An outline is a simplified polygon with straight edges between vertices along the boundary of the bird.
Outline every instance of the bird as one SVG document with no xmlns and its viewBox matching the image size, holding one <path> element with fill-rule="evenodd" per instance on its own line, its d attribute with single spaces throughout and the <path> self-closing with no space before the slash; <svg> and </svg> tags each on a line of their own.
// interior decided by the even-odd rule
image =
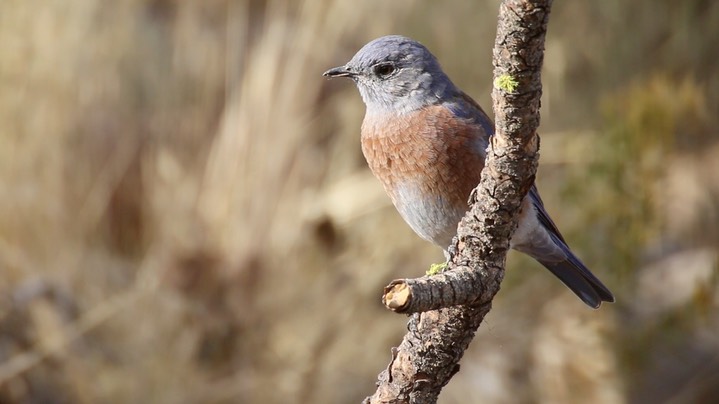
<svg viewBox="0 0 719 404">
<path fill-rule="evenodd" d="M 361 149 L 370 169 L 381 184 L 404 221 L 422 238 L 442 248 L 447 253 L 460 221 L 469 208 L 468 201 L 470 194 L 480 181 L 490 137 L 494 135 L 494 124 L 478 103 L 456 86 L 442 69 L 436 57 L 422 44 L 405 36 L 390 35 L 378 38 L 366 44 L 344 65 L 327 70 L 323 75 L 330 78 L 347 77 L 356 84 L 366 108 L 361 128 Z M 614 302 L 614 295 L 583 263 L 571 250 L 545 208 L 535 183 L 521 203 L 517 228 L 510 239 L 510 247 L 532 257 L 549 270 L 587 305 L 596 309 L 604 302 Z"/>
</svg>

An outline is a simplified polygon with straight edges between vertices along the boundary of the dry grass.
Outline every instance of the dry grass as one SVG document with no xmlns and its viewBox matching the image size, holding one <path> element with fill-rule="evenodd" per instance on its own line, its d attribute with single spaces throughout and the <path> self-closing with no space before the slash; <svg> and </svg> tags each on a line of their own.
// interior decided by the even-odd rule
<svg viewBox="0 0 719 404">
<path fill-rule="evenodd" d="M 169 403 L 222 402 L 356 402 L 369 393 L 406 321 L 381 309 L 378 299 L 380 288 L 393 277 L 418 275 L 442 254 L 416 237 L 400 220 L 365 167 L 357 134 L 364 107 L 350 83 L 324 81 L 320 73 L 345 61 L 363 42 L 386 33 L 404 33 L 426 42 L 460 85 L 488 106 L 496 2 L 470 4 L 466 2 L 220 1 L 127 0 L 122 2 L 9 0 L 0 5 L 0 263 L 0 402 L 146 402 Z M 619 292 L 620 303 L 592 313 L 535 265 L 515 254 L 501 296 L 441 402 L 576 402 L 578 397 L 596 403 L 639 401 L 710 402 L 717 397 L 719 342 L 716 337 L 719 224 L 719 145 L 716 131 L 719 87 L 715 57 L 719 7 L 710 2 L 666 2 L 650 7 L 654 13 L 619 2 L 555 5 L 546 61 L 541 186 L 550 210 L 590 265 Z M 668 359 L 690 364 L 678 370 L 664 363 Z"/>
</svg>

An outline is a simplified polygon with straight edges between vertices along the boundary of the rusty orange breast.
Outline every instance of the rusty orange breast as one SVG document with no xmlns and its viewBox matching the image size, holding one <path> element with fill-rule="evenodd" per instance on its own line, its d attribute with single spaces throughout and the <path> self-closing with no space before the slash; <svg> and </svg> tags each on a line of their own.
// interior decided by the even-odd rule
<svg viewBox="0 0 719 404">
<path fill-rule="evenodd" d="M 478 184 L 484 163 L 486 135 L 480 126 L 469 121 L 456 118 L 448 109 L 438 105 L 425 108 L 419 111 L 401 115 L 367 115 L 362 126 L 362 150 L 372 172 L 378 178 L 397 209 L 405 220 L 420 236 L 445 248 L 455 233 L 457 224 L 467 209 L 467 200 L 470 192 Z"/>
</svg>

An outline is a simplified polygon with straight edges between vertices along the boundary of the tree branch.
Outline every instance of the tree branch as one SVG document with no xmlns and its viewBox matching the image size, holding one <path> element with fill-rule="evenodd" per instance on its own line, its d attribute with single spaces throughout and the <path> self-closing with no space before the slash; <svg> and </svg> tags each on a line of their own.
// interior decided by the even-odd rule
<svg viewBox="0 0 719 404">
<path fill-rule="evenodd" d="M 541 89 L 540 71 L 543 59 L 544 42 L 551 1 L 505 0 L 500 7 L 497 34 L 493 54 L 494 74 L 493 104 L 497 131 L 492 137 L 480 183 L 471 196 L 471 209 L 460 223 L 454 245 L 453 258 L 448 264 L 449 270 L 435 276 L 394 281 L 386 287 L 383 302 L 393 311 L 413 313 L 408 325 L 408 331 L 399 347 L 392 350 L 392 359 L 387 369 L 380 373 L 375 394 L 365 399 L 365 403 L 435 403 L 442 388 L 459 369 L 458 363 L 487 312 L 503 278 L 505 261 L 510 238 L 517 226 L 517 216 L 522 200 L 533 183 L 537 164 L 539 140 L 535 133 L 538 126 Z"/>
</svg>

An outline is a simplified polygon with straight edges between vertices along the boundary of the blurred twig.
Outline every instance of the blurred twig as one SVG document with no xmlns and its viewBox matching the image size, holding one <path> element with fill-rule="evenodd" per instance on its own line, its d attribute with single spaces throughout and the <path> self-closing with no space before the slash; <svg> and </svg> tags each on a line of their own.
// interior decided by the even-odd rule
<svg viewBox="0 0 719 404">
<path fill-rule="evenodd" d="M 55 335 L 40 341 L 32 348 L 16 355 L 5 362 L 0 363 L 0 386 L 37 366 L 50 357 L 62 353 L 73 343 L 92 330 L 139 301 L 144 297 L 156 290 L 158 283 L 158 275 L 154 267 L 145 261 L 140 270 L 140 274 L 132 288 L 107 299 L 101 304 L 89 310 L 76 320 L 66 325 Z"/>
</svg>

